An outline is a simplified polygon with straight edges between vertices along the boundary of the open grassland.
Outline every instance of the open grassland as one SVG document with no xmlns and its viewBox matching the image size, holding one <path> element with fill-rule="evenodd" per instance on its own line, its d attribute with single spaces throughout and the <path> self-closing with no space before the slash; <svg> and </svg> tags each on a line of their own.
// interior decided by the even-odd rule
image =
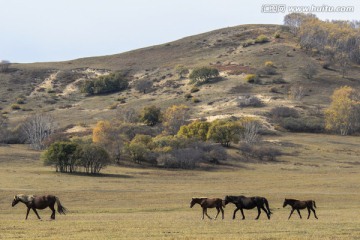
<svg viewBox="0 0 360 240">
<path fill-rule="evenodd" d="M 153 169 L 139 169 L 119 167 L 110 167 L 104 170 L 102 177 L 93 177 L 77 175 L 57 174 L 52 169 L 43 166 L 39 160 L 39 153 L 31 151 L 23 146 L 0 146 L 0 239 L 187 239 L 360 239 L 360 193 L 359 189 L 360 177 L 360 137 L 343 137 L 323 135 L 297 134 L 268 139 L 282 147 L 286 155 L 274 163 L 239 163 L 234 160 L 229 161 L 218 170 L 204 171 L 176 171 Z M 192 196 L 222 197 L 230 195 L 258 195 L 266 197 L 274 214 L 269 222 L 263 213 L 259 221 L 255 221 L 257 210 L 245 210 L 246 220 L 241 221 L 239 212 L 235 221 L 231 219 L 235 205 L 227 205 L 225 209 L 225 220 L 201 220 L 201 210 L 198 204 L 189 209 L 189 203 Z M 18 193 L 33 194 L 44 194 L 51 193 L 59 197 L 64 206 L 70 210 L 66 216 L 58 215 L 55 221 L 47 221 L 50 217 L 50 209 L 38 211 L 44 221 L 38 221 L 34 213 L 30 212 L 29 219 L 25 221 L 26 207 L 21 203 L 12 209 L 11 204 L 13 196 Z M 311 215 L 310 220 L 306 220 L 307 211 L 302 211 L 302 221 L 295 212 L 291 219 L 287 220 L 290 211 L 289 207 L 282 208 L 284 197 L 303 199 L 315 199 L 317 206 L 318 221 Z M 210 209 L 209 214 L 215 216 L 215 211 Z"/>
</svg>

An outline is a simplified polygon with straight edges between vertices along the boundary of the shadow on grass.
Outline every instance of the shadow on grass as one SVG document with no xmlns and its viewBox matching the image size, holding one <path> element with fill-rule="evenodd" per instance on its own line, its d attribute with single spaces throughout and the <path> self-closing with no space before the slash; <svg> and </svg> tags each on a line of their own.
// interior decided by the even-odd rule
<svg viewBox="0 0 360 240">
<path fill-rule="evenodd" d="M 123 178 L 125 179 L 130 178 L 134 178 L 134 177 L 130 175 L 120 174 L 102 173 L 94 174 L 90 174 L 82 172 L 77 172 L 73 173 L 65 172 L 67 173 L 62 173 L 60 174 L 75 176 L 91 177 L 100 178 Z M 58 174 L 59 174 L 59 172 L 55 172 Z"/>
</svg>

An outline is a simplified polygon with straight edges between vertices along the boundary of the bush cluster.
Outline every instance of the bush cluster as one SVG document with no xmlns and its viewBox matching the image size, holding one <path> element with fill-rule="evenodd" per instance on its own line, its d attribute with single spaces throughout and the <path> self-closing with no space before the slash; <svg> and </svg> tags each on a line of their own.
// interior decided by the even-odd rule
<svg viewBox="0 0 360 240">
<path fill-rule="evenodd" d="M 71 173 L 78 172 L 83 168 L 85 173 L 92 174 L 98 174 L 102 168 L 106 166 L 111 163 L 110 158 L 107 152 L 102 148 L 98 146 L 90 144 L 83 144 L 83 145 L 73 142 L 55 142 L 50 145 L 48 149 L 43 153 L 42 158 L 45 165 L 52 166 L 56 168 L 56 172 L 67 172 Z"/>
<path fill-rule="evenodd" d="M 126 147 L 126 151 L 132 160 L 137 163 L 150 163 L 159 166 L 159 167 L 170 168 L 193 169 L 201 163 L 207 162 L 208 163 L 217 163 L 222 160 L 226 160 L 226 151 L 218 145 L 199 141 L 195 139 L 189 139 L 178 136 L 160 136 L 152 137 L 148 135 L 143 135 L 139 134 L 134 137 Z"/>
<path fill-rule="evenodd" d="M 118 72 L 117 73 L 113 73 L 108 75 L 98 77 L 97 79 L 88 80 L 83 83 L 81 87 L 81 92 L 91 95 L 104 94 L 118 92 L 127 89 L 129 85 L 128 81 L 122 73 Z"/>
<path fill-rule="evenodd" d="M 262 107 L 264 105 L 262 101 L 258 97 L 254 96 L 243 96 L 238 98 L 238 106 L 241 107 Z"/>
<path fill-rule="evenodd" d="M 279 149 L 272 147 L 268 146 L 256 145 L 252 145 L 245 143 L 244 143 L 240 145 L 240 149 L 245 158 L 250 159 L 256 159 L 260 161 L 266 161 L 264 160 L 271 161 L 276 161 L 277 157 L 282 155 L 282 153 Z"/>
<path fill-rule="evenodd" d="M 219 76 L 219 72 L 218 69 L 209 67 L 198 67 L 200 68 L 196 68 L 190 73 L 189 77 L 192 83 L 198 85 L 205 83 L 209 80 L 209 79 L 214 78 Z"/>
</svg>

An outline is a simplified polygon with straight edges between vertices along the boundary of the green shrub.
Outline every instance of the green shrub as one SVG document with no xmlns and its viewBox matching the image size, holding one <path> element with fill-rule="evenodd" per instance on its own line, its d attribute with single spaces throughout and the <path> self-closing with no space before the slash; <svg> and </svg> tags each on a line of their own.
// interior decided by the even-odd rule
<svg viewBox="0 0 360 240">
<path fill-rule="evenodd" d="M 299 114 L 297 110 L 293 108 L 286 107 L 280 106 L 281 107 L 276 107 L 271 109 L 270 113 L 271 117 L 275 119 L 282 118 L 287 118 L 291 117 L 294 118 L 298 118 L 299 116 Z"/>
<path fill-rule="evenodd" d="M 269 42 L 269 38 L 265 35 L 261 34 L 263 35 L 259 35 L 255 40 L 255 43 L 262 43 Z"/>
<path fill-rule="evenodd" d="M 185 99 L 188 100 L 192 98 L 193 96 L 189 93 L 188 93 L 184 95 Z"/>
<path fill-rule="evenodd" d="M 259 83 L 261 82 L 258 76 L 259 75 L 253 74 L 248 74 L 245 76 L 245 80 L 249 83 Z"/>
<path fill-rule="evenodd" d="M 204 83 L 208 81 L 209 79 L 214 78 L 219 76 L 219 72 L 216 68 L 204 67 L 200 67 L 194 69 L 189 76 L 190 80 L 191 78 L 191 83 L 199 85 Z"/>
<path fill-rule="evenodd" d="M 315 117 L 311 117 L 297 118 L 289 117 L 281 120 L 280 124 L 283 128 L 292 132 L 302 132 L 319 133 L 324 132 L 324 128 L 325 124 L 323 119 Z"/>
<path fill-rule="evenodd" d="M 124 90 L 128 88 L 129 83 L 128 81 L 122 73 L 118 72 L 117 73 L 113 73 L 108 75 L 98 77 L 97 79 L 89 80 L 85 81 L 82 85 L 81 88 L 81 92 L 89 94 L 89 95 L 104 94 L 116 92 Z"/>
<path fill-rule="evenodd" d="M 26 98 L 20 97 L 16 99 L 16 103 L 19 104 L 25 104 L 25 99 Z"/>
<path fill-rule="evenodd" d="M 281 37 L 279 36 L 281 36 L 279 31 L 274 34 L 274 38 L 278 38 L 277 39 Z"/>
<path fill-rule="evenodd" d="M 242 44 L 243 47 L 247 47 L 253 45 L 254 45 L 254 40 L 249 39 L 247 40 L 243 43 Z"/>
<path fill-rule="evenodd" d="M 267 67 L 275 67 L 275 64 L 271 61 L 266 61 L 264 65 Z"/>
<path fill-rule="evenodd" d="M 197 103 L 201 102 L 201 100 L 197 98 L 193 98 L 192 101 L 193 103 Z"/>
<path fill-rule="evenodd" d="M 20 105 L 18 104 L 12 104 L 11 107 L 12 110 L 17 110 L 21 109 Z"/>
<path fill-rule="evenodd" d="M 155 124 L 160 122 L 161 114 L 161 109 L 153 105 L 154 106 L 150 106 L 146 107 L 141 111 L 140 116 L 140 120 L 149 126 L 154 126 Z"/>
</svg>

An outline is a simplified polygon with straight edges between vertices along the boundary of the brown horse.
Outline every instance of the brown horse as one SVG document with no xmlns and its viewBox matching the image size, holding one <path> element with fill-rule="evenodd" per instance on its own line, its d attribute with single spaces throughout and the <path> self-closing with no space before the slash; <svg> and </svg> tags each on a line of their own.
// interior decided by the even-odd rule
<svg viewBox="0 0 360 240">
<path fill-rule="evenodd" d="M 234 211 L 233 215 L 233 219 L 235 219 L 236 213 L 239 209 L 240 210 L 243 218 L 241 219 L 245 220 L 245 216 L 243 212 L 243 209 L 252 209 L 256 207 L 258 211 L 258 214 L 256 218 L 257 221 L 261 213 L 261 208 L 266 214 L 268 219 L 270 219 L 270 215 L 273 213 L 270 210 L 268 202 L 266 198 L 257 196 L 255 197 L 247 197 L 240 195 L 242 196 L 226 196 L 224 201 L 227 206 L 228 203 L 232 203 L 235 204 L 237 208 Z"/>
<path fill-rule="evenodd" d="M 203 211 L 202 219 L 204 219 L 204 215 L 206 215 L 209 219 L 213 219 L 207 214 L 207 208 L 215 208 L 217 209 L 217 213 L 215 217 L 215 220 L 218 216 L 220 211 L 222 212 L 222 219 L 224 219 L 224 212 L 223 207 L 225 207 L 225 205 L 222 199 L 218 198 L 192 198 L 190 205 L 190 209 L 191 208 L 196 204 L 198 204 L 202 207 Z"/>
<path fill-rule="evenodd" d="M 14 196 L 13 202 L 12 203 L 12 207 L 14 207 L 17 203 L 21 202 L 25 204 L 27 207 L 26 220 L 27 220 L 30 209 L 32 209 L 35 213 L 37 215 L 38 219 L 41 219 L 39 215 L 36 210 L 37 209 L 44 209 L 48 207 L 52 210 L 51 219 L 55 219 L 55 214 L 56 212 L 54 206 L 56 202 L 57 204 L 57 209 L 60 214 L 65 214 L 67 210 L 66 208 L 62 206 L 58 197 L 51 195 L 40 196 L 19 194 L 19 195 Z"/>
<path fill-rule="evenodd" d="M 283 207 L 287 207 L 285 206 L 289 205 L 293 208 L 292 209 L 288 218 L 289 220 L 294 210 L 297 210 L 301 220 L 302 218 L 302 217 L 300 213 L 300 209 L 304 209 L 307 208 L 308 212 L 308 218 L 306 219 L 309 219 L 311 211 L 309 210 L 313 211 L 315 218 L 318 219 L 318 218 L 316 215 L 316 213 L 314 207 L 316 208 L 316 206 L 315 201 L 311 200 L 302 201 L 294 199 L 285 199 L 283 206 Z"/>
</svg>

